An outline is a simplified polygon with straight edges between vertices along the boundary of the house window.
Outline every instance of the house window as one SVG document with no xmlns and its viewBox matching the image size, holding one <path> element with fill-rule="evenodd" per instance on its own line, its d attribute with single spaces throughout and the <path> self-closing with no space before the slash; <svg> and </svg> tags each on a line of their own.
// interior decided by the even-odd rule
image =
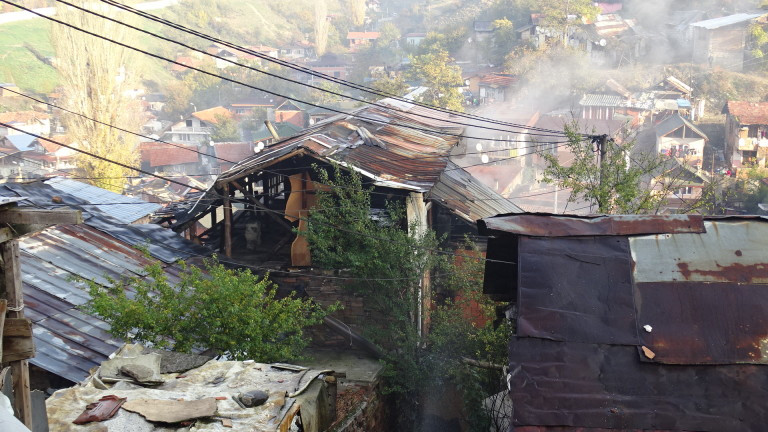
<svg viewBox="0 0 768 432">
<path fill-rule="evenodd" d="M 186 127 L 191 127 L 193 126 L 193 122 L 190 118 L 190 120 L 186 120 L 185 125 L 186 123 Z"/>
<path fill-rule="evenodd" d="M 693 191 L 692 187 L 688 186 L 690 187 L 683 187 L 678 189 L 677 194 L 677 195 L 682 196 L 687 195 L 691 195 Z"/>
</svg>

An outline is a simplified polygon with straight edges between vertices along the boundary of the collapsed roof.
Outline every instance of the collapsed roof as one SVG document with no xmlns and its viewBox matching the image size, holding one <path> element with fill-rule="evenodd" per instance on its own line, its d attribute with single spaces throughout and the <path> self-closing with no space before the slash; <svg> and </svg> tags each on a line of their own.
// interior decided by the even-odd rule
<svg viewBox="0 0 768 432">
<path fill-rule="evenodd" d="M 179 217 L 178 226 L 207 209 L 219 195 L 215 188 L 259 172 L 270 172 L 271 166 L 295 157 L 306 156 L 324 163 L 336 164 L 359 173 L 377 186 L 412 192 L 426 193 L 428 199 L 434 199 L 468 222 L 503 212 L 521 212 L 518 207 L 478 181 L 471 181 L 471 188 L 456 187 L 457 184 L 469 185 L 471 174 L 449 161 L 451 151 L 458 143 L 462 128 L 457 116 L 389 99 L 378 101 L 379 106 L 369 106 L 355 111 L 352 115 L 342 114 L 331 117 L 295 135 L 270 145 L 265 149 L 241 161 L 220 176 L 206 197 L 184 217 Z M 469 203 L 474 208 L 470 211 L 466 208 Z"/>
</svg>

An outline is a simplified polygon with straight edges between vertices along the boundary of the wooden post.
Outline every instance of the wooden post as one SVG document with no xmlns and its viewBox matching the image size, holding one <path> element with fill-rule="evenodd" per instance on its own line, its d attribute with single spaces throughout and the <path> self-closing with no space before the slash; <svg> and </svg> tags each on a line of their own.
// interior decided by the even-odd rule
<svg viewBox="0 0 768 432">
<path fill-rule="evenodd" d="M 0 252 L 3 262 L 3 276 L 4 296 L 7 300 L 9 309 L 8 316 L 12 318 L 23 318 L 23 297 L 19 256 L 19 245 L 18 240 L 11 240 L 0 244 Z M 19 360 L 10 362 L 12 373 L 15 405 L 17 412 L 17 416 L 28 428 L 32 428 L 32 416 L 28 360 Z"/>
<path fill-rule="evenodd" d="M 232 210 L 230 198 L 230 188 L 228 183 L 224 188 L 223 195 L 224 223 L 223 248 L 226 256 L 231 258 L 232 254 L 232 239 L 231 235 L 232 227 Z"/>
</svg>

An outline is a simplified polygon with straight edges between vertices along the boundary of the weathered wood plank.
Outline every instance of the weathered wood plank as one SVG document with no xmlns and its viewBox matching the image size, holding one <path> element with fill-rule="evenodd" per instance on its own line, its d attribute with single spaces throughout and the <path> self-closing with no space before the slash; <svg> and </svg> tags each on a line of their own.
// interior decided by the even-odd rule
<svg viewBox="0 0 768 432">
<path fill-rule="evenodd" d="M 60 224 L 79 224 L 83 223 L 82 211 L 78 210 L 49 210 L 41 209 L 19 208 L 17 207 L 4 210 L 0 210 L 0 223 L 21 224 L 51 225 Z"/>
<path fill-rule="evenodd" d="M 4 328 L 6 320 L 5 315 L 6 317 L 7 305 L 7 300 L 3 299 L 0 299 L 0 335 L 4 335 Z M 0 339 L 0 363 L 2 363 L 2 355 L 3 351 L 2 342 Z"/>
<path fill-rule="evenodd" d="M 24 318 L 9 318 L 5 320 L 5 324 L 3 330 L 3 337 L 32 337 L 32 333 L 31 320 Z M 2 309 L 0 306 L 0 310 Z"/>
<path fill-rule="evenodd" d="M 8 337 L 4 336 L 2 339 L 3 347 L 3 363 L 16 362 L 34 357 L 34 340 L 30 337 Z M 14 378 L 16 375 L 14 372 Z"/>
<path fill-rule="evenodd" d="M 32 414 L 30 388 L 28 358 L 34 357 L 34 343 L 32 337 L 3 337 L 3 362 L 10 363 L 12 371 L 16 415 L 28 428 L 32 428 Z M 24 318 L 23 309 L 24 303 L 22 287 L 19 255 L 20 255 L 18 240 L 11 240 L 0 244 L 0 255 L 2 259 L 2 288 L 0 297 L 4 297 L 8 301 L 9 307 L 8 318 Z"/>
</svg>

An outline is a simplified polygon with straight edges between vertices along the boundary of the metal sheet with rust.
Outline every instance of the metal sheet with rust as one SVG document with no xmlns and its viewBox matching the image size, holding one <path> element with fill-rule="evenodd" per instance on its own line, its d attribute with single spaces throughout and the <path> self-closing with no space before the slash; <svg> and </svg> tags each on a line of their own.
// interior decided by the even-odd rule
<svg viewBox="0 0 768 432">
<path fill-rule="evenodd" d="M 506 235 L 513 234 L 530 236 L 553 237 L 589 236 L 641 235 L 663 233 L 701 233 L 705 232 L 702 216 L 696 215 L 623 215 L 601 216 L 568 216 L 545 214 L 522 214 L 500 216 L 484 219 L 479 222 L 481 233 L 487 235 Z"/>
<path fill-rule="evenodd" d="M 636 285 L 638 312 L 637 324 L 642 345 L 647 346 L 655 355 L 652 360 L 643 354 L 639 357 L 645 361 L 672 364 L 734 364 L 741 363 L 768 364 L 768 316 L 765 309 L 768 304 L 768 288 L 764 285 L 747 285 L 728 283 L 641 283 Z M 644 329 L 648 324 L 650 332 Z"/>
<path fill-rule="evenodd" d="M 768 383 L 768 376 L 763 365 L 697 366 L 666 365 L 643 363 L 638 360 L 635 347 L 550 341 L 536 338 L 513 338 L 509 349 L 511 378 L 510 393 L 515 409 L 513 422 L 515 426 L 547 426 L 591 428 L 652 430 L 657 429 L 711 432 L 759 432 L 765 430 L 765 424 L 768 419 L 768 405 L 762 403 Z"/>
<path fill-rule="evenodd" d="M 768 237 L 768 224 L 761 219 L 757 220 L 730 219 L 732 220 L 708 220 L 704 222 L 707 234 L 693 235 L 656 235 L 631 238 L 630 243 L 633 260 L 636 264 L 634 271 L 634 278 L 637 283 L 682 281 L 695 282 L 719 282 L 749 284 L 768 284 L 768 250 L 765 246 L 765 242 Z"/>
<path fill-rule="evenodd" d="M 621 344 L 638 344 L 629 255 L 629 243 L 626 237 L 550 238 L 521 237 L 519 241 L 519 266 L 520 276 L 517 329 L 518 335 L 566 341 Z"/>
</svg>

